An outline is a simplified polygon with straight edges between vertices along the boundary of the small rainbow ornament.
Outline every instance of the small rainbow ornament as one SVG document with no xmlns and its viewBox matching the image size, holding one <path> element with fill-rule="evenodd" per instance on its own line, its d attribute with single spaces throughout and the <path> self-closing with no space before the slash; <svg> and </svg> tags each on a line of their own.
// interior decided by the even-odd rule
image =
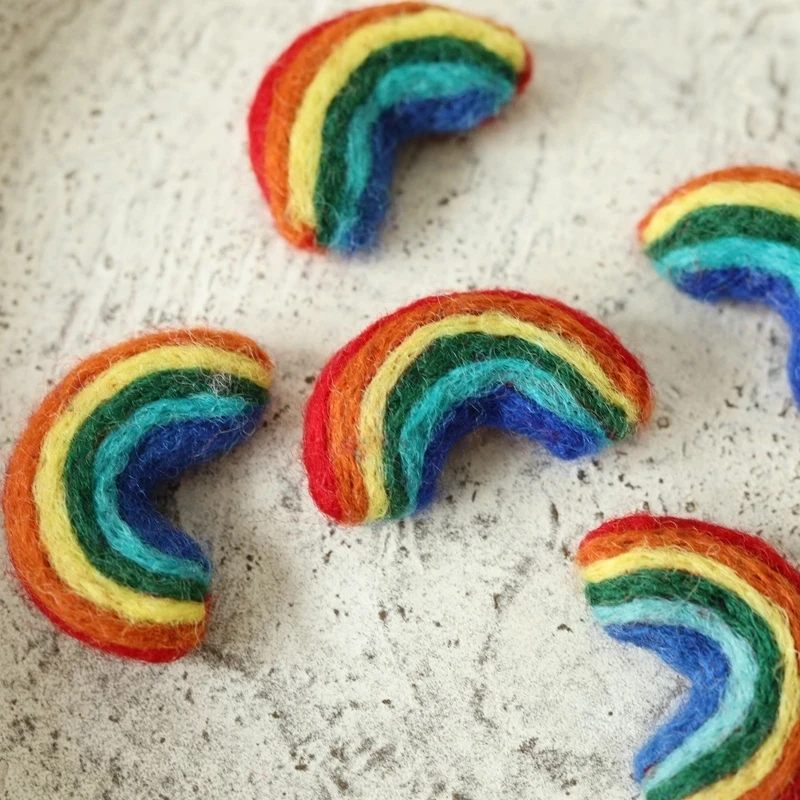
<svg viewBox="0 0 800 800">
<path fill-rule="evenodd" d="M 316 26 L 299 37 L 269 69 L 258 90 L 249 115 L 250 151 L 254 171 L 283 237 L 301 248 L 349 253 L 373 246 L 386 209 L 396 149 L 404 140 L 422 134 L 447 134 L 471 129 L 496 116 L 530 81 L 533 60 L 521 40 L 509 29 L 482 18 L 423 2 L 401 2 L 355 10 Z"/>
<path fill-rule="evenodd" d="M 765 303 L 781 314 L 792 329 L 794 339 L 789 359 L 789 378 L 796 401 L 800 403 L 800 300 L 800 175 L 787 171 L 761 167 L 735 167 L 701 176 L 676 189 L 659 202 L 638 225 L 638 232 L 642 246 L 660 274 L 686 293 L 700 300 L 713 302 L 725 299 Z"/>
<path fill-rule="evenodd" d="M 652 650 L 693 685 L 677 712 L 636 755 L 634 775 L 648 800 L 792 800 L 800 796 L 800 681 L 798 663 L 800 644 L 800 574 L 766 543 L 757 537 L 698 521 L 641 514 L 610 521 L 588 535 L 579 546 L 577 561 L 595 617 L 615 639 Z"/>
<path fill-rule="evenodd" d="M 312 497 L 323 512 L 341 524 L 355 524 L 410 515 L 433 499 L 436 479 L 453 443 L 479 426 L 501 428 L 536 440 L 558 457 L 568 459 L 594 453 L 624 438 L 649 418 L 652 400 L 646 371 L 609 330 L 587 316 L 553 300 L 514 291 L 491 290 L 432 296 L 418 301 L 379 320 L 333 356 L 318 378 L 307 407 L 304 434 L 304 459 Z"/>
<path fill-rule="evenodd" d="M 205 632 L 209 607 L 210 564 L 202 548 L 185 533 L 171 526 L 154 508 L 149 493 L 159 483 L 227 451 L 253 433 L 267 401 L 273 366 L 269 358 L 252 340 L 232 332 L 192 329 L 161 332 L 128 341 L 82 361 L 50 392 L 33 416 L 12 454 L 7 471 L 3 502 L 8 547 L 13 565 L 33 602 L 61 629 L 85 643 L 119 656 L 153 662 L 173 661 L 199 645 Z"/>
</svg>

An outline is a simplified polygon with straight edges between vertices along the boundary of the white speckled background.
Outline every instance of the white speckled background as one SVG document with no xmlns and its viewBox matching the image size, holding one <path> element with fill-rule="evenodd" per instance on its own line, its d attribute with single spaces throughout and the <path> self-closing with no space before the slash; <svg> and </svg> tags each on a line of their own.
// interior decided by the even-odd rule
<svg viewBox="0 0 800 800">
<path fill-rule="evenodd" d="M 353 263 L 298 254 L 277 238 L 249 167 L 245 125 L 247 106 L 267 65 L 300 30 L 347 6 L 337 0 L 3 0 L 0 17 L 0 458 L 3 462 L 41 395 L 79 358 L 153 325 L 206 323 L 238 329 L 263 342 L 280 366 L 268 422 L 249 445 L 183 481 L 170 502 L 175 520 L 213 546 L 218 603 L 205 647 L 175 665 L 151 667 L 104 658 L 61 635 L 22 597 L 0 547 L 0 795 L 11 800 L 126 800 L 383 798 L 628 800 L 638 793 L 629 776 L 633 751 L 680 696 L 681 682 L 650 654 L 618 646 L 591 623 L 570 558 L 583 534 L 605 517 L 640 509 L 692 514 L 763 534 L 800 562 L 800 421 L 784 377 L 788 335 L 782 322 L 763 308 L 703 307 L 662 283 L 635 249 L 634 223 L 656 197 L 693 173 L 739 161 L 788 166 L 800 150 L 800 4 L 721 0 L 508 0 L 455 2 L 459 8 L 490 13 L 516 27 L 537 52 L 538 70 L 532 88 L 502 121 L 466 138 L 408 146 L 398 163 L 393 210 L 377 254 Z M 556 296 L 606 321 L 645 362 L 660 396 L 654 423 L 639 439 L 584 463 L 559 463 L 526 442 L 487 432 L 463 441 L 449 461 L 436 506 L 407 523 L 348 530 L 328 526 L 307 497 L 299 456 L 302 407 L 325 359 L 378 315 L 430 292 L 493 284 Z"/>
</svg>

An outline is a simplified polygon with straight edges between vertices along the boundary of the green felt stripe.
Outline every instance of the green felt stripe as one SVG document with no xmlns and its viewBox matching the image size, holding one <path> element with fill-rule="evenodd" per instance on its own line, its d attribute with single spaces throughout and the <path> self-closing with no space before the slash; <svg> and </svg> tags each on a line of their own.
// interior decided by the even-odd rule
<svg viewBox="0 0 800 800">
<path fill-rule="evenodd" d="M 778 213 L 761 207 L 749 206 L 719 205 L 696 210 L 686 215 L 667 233 L 648 247 L 645 252 L 652 260 L 659 260 L 671 251 L 720 238 L 733 237 L 744 237 L 781 243 L 800 249 L 800 220 L 793 216 Z"/>
<path fill-rule="evenodd" d="M 469 333 L 436 339 L 405 372 L 389 394 L 384 421 L 384 449 L 383 458 L 387 495 L 390 501 L 390 517 L 396 517 L 405 513 L 409 500 L 403 478 L 403 466 L 399 451 L 402 428 L 411 410 L 420 398 L 441 378 L 457 367 L 470 363 L 499 359 L 516 359 L 529 362 L 554 375 L 587 411 L 593 415 L 612 440 L 621 440 L 629 433 L 631 425 L 622 409 L 607 402 L 587 380 L 570 365 L 543 348 L 520 338 L 509 336 L 498 337 L 482 333 Z"/>
<path fill-rule="evenodd" d="M 443 36 L 399 42 L 388 46 L 368 57 L 359 68 L 355 70 L 329 107 L 323 128 L 323 143 L 315 192 L 315 207 L 317 222 L 316 238 L 321 244 L 328 245 L 335 234 L 347 176 L 346 145 L 350 121 L 356 109 L 368 100 L 381 78 L 391 70 L 402 65 L 425 63 L 460 62 L 478 66 L 515 85 L 517 77 L 511 65 L 479 44 L 450 37 Z"/>
<path fill-rule="evenodd" d="M 267 401 L 267 391 L 247 379 L 205 370 L 187 369 L 157 372 L 130 384 L 113 397 L 99 406 L 83 424 L 72 441 L 65 466 L 64 475 L 68 512 L 79 543 L 91 564 L 108 578 L 143 593 L 182 600 L 203 601 L 208 591 L 208 582 L 152 573 L 138 564 L 124 557 L 109 545 L 96 518 L 93 496 L 93 472 L 96 453 L 106 436 L 142 407 L 157 401 L 186 398 L 201 393 L 209 393 L 224 397 L 240 397 L 255 406 L 263 406 Z"/>
<path fill-rule="evenodd" d="M 714 611 L 736 633 L 748 641 L 753 648 L 759 667 L 753 705 L 744 723 L 714 751 L 707 753 L 669 779 L 647 792 L 647 800 L 680 800 L 740 769 L 758 749 L 774 726 L 780 700 L 784 673 L 780 652 L 773 634 L 766 622 L 735 594 L 699 576 L 679 571 L 657 570 L 642 570 L 606 581 L 586 585 L 586 595 L 591 605 L 616 605 L 640 598 L 680 599 Z"/>
</svg>

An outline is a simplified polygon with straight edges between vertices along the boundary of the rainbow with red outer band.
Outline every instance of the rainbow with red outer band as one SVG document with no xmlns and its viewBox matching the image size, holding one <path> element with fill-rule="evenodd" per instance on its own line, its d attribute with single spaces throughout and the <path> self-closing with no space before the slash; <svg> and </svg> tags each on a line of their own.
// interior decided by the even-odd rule
<svg viewBox="0 0 800 800">
<path fill-rule="evenodd" d="M 82 361 L 52 390 L 32 416 L 9 460 L 3 497 L 7 543 L 13 565 L 33 602 L 61 629 L 85 643 L 118 656 L 153 662 L 173 661 L 199 645 L 204 636 L 210 604 L 210 563 L 203 549 L 185 533 L 171 526 L 154 508 L 148 494 L 157 483 L 227 451 L 253 433 L 267 401 L 273 366 L 269 358 L 251 339 L 230 332 L 199 329 L 165 331 L 131 340 Z"/>
<path fill-rule="evenodd" d="M 646 371 L 609 330 L 587 316 L 553 300 L 516 291 L 490 290 L 427 297 L 382 318 L 333 356 L 319 377 L 305 412 L 304 457 L 311 495 L 322 511 L 340 523 L 353 524 L 408 515 L 431 500 L 437 475 L 453 442 L 478 426 L 500 427 L 538 441 L 560 458 L 573 458 L 596 452 L 629 435 L 649 418 L 653 401 Z"/>
<path fill-rule="evenodd" d="M 764 303 L 780 313 L 792 330 L 792 343 L 789 355 L 789 379 L 796 402 L 800 403 L 800 174 L 768 167 L 744 166 L 724 169 L 700 176 L 678 187 L 656 204 L 638 226 L 639 241 L 658 272 L 682 291 L 706 303 L 727 300 Z"/>
<path fill-rule="evenodd" d="M 249 115 L 250 155 L 254 171 L 281 234 L 299 248 L 350 253 L 373 245 L 387 206 L 394 154 L 399 143 L 413 135 L 464 132 L 493 117 L 527 85 L 532 73 L 532 56 L 513 31 L 479 17 L 422 2 L 400 2 L 352 11 L 318 25 L 300 36 L 274 63 L 260 84 Z"/>
<path fill-rule="evenodd" d="M 800 574 L 761 538 L 696 520 L 638 514 L 606 523 L 583 539 L 576 558 L 595 616 L 613 637 L 653 650 L 692 682 L 692 692 L 677 711 L 636 756 L 635 773 L 648 800 L 792 800 L 800 790 Z"/>
</svg>

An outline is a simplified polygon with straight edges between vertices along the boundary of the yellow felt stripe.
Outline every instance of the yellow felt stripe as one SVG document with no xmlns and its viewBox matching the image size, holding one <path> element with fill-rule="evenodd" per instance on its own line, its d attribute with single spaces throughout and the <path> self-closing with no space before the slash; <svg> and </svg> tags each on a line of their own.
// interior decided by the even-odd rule
<svg viewBox="0 0 800 800">
<path fill-rule="evenodd" d="M 587 583 L 601 582 L 643 569 L 678 570 L 699 575 L 739 596 L 767 622 L 774 635 L 780 651 L 785 673 L 776 724 L 768 736 L 746 764 L 737 772 L 690 796 L 691 800 L 732 800 L 740 797 L 757 785 L 773 770 L 781 755 L 800 714 L 800 685 L 795 644 L 785 610 L 767 598 L 729 567 L 705 556 L 676 548 L 636 548 L 623 555 L 593 563 L 580 571 Z"/>
<path fill-rule="evenodd" d="M 418 328 L 387 356 L 365 391 L 361 402 L 359 420 L 359 452 L 362 475 L 369 502 L 367 521 L 382 518 L 388 512 L 389 502 L 385 489 L 383 468 L 384 422 L 387 401 L 392 390 L 407 368 L 438 338 L 476 332 L 497 336 L 513 336 L 539 346 L 571 365 L 581 375 L 609 402 L 621 407 L 629 420 L 637 421 L 638 409 L 635 403 L 618 389 L 589 351 L 551 331 L 497 311 L 489 311 L 479 315 L 466 314 L 454 315 Z"/>
<path fill-rule="evenodd" d="M 686 215 L 698 209 L 716 205 L 732 205 L 755 206 L 800 219 L 800 192 L 784 185 L 770 182 L 754 182 L 722 181 L 705 185 L 693 191 L 680 195 L 657 211 L 641 234 L 642 244 L 647 246 L 667 233 Z"/>
<path fill-rule="evenodd" d="M 143 595 L 104 576 L 88 561 L 72 528 L 67 507 L 64 470 L 72 440 L 82 425 L 100 404 L 114 396 L 134 381 L 159 371 L 196 368 L 234 374 L 268 389 L 271 378 L 270 373 L 258 362 L 240 354 L 205 346 L 190 345 L 160 347 L 136 355 L 113 365 L 77 394 L 54 423 L 43 442 L 33 489 L 38 515 L 41 540 L 50 562 L 62 581 L 80 596 L 105 609 L 109 609 L 134 622 L 175 624 L 201 621 L 205 615 L 204 603 Z"/>
<path fill-rule="evenodd" d="M 288 174 L 289 194 L 287 214 L 296 223 L 316 227 L 314 195 L 322 148 L 322 130 L 329 106 L 353 73 L 372 53 L 397 42 L 434 36 L 447 36 L 478 43 L 512 65 L 518 73 L 524 68 L 526 57 L 524 45 L 514 34 L 473 16 L 443 9 L 432 8 L 416 13 L 397 15 L 360 28 L 334 50 L 318 71 L 308 88 L 297 113 L 290 137 Z"/>
</svg>

